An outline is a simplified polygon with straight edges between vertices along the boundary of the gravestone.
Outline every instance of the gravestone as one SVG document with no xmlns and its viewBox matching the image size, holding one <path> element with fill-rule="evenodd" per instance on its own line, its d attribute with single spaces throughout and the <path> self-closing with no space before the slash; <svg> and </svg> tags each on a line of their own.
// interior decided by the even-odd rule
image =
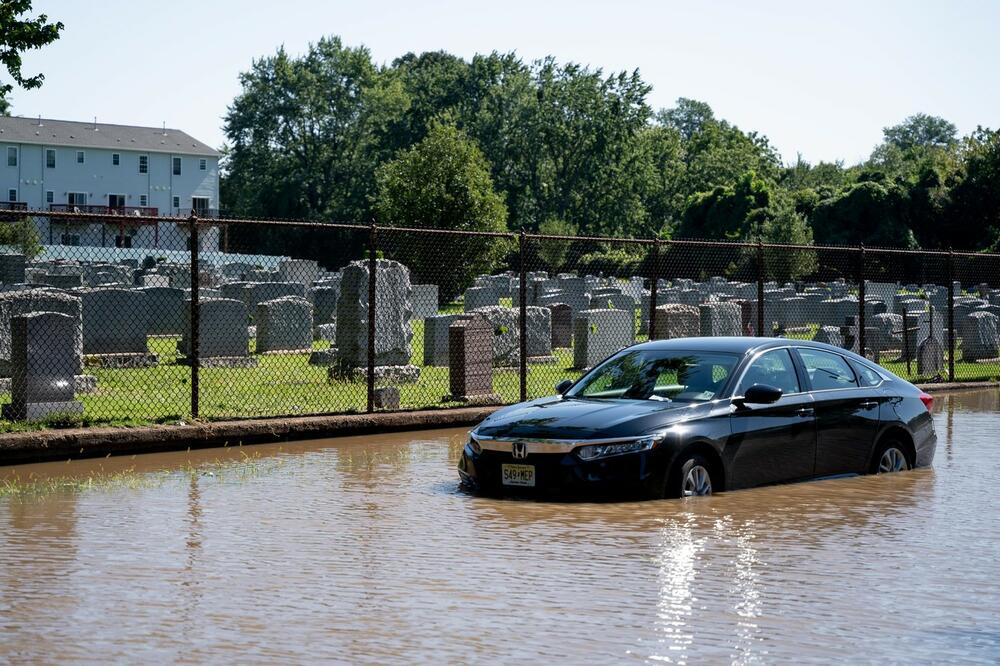
<svg viewBox="0 0 1000 666">
<path fill-rule="evenodd" d="M 10 323 L 11 335 L 11 403 L 3 405 L 2 414 L 8 420 L 40 420 L 54 414 L 83 413 L 83 405 L 74 399 L 75 375 L 79 363 L 74 350 L 77 324 L 72 316 L 53 312 L 33 312 L 13 317 Z"/>
<path fill-rule="evenodd" d="M 147 287 L 137 290 L 145 295 L 149 314 L 147 331 L 149 335 L 179 335 L 183 333 L 185 290 L 169 287 Z"/>
<path fill-rule="evenodd" d="M 554 363 L 558 360 L 552 353 L 552 325 L 551 310 L 544 307 L 526 306 L 525 344 L 528 363 Z"/>
<path fill-rule="evenodd" d="M 241 300 L 219 298 L 200 300 L 199 337 L 199 354 L 201 367 L 257 367 L 258 359 L 249 355 L 249 336 L 247 324 L 248 318 L 246 306 Z M 189 364 L 193 361 L 190 357 L 191 301 L 186 301 L 184 311 L 184 335 L 178 343 L 178 351 L 188 357 L 184 361 Z"/>
<path fill-rule="evenodd" d="M 936 375 L 940 374 L 944 367 L 944 348 L 942 342 L 932 336 L 923 339 L 918 346 L 917 351 L 917 373 L 920 375 Z"/>
<path fill-rule="evenodd" d="M 700 335 L 701 326 L 699 310 L 697 306 L 674 303 L 656 306 L 656 315 L 654 327 L 650 334 L 650 339 L 669 339 L 685 337 L 695 337 Z"/>
<path fill-rule="evenodd" d="M 497 306 L 499 302 L 499 294 L 490 287 L 471 287 L 465 291 L 463 302 L 463 307 L 465 312 L 470 312 L 484 307 Z"/>
<path fill-rule="evenodd" d="M 79 293 L 82 305 L 83 351 L 85 356 L 105 357 L 91 359 L 103 367 L 149 367 L 157 363 L 157 356 L 148 352 L 147 341 L 150 311 L 148 299 L 145 293 L 135 290 L 115 288 L 92 288 L 83 290 Z"/>
<path fill-rule="evenodd" d="M 413 332 L 411 327 L 412 307 L 412 293 L 409 270 L 402 264 L 394 260 L 378 259 L 376 265 L 374 364 L 376 368 L 376 381 L 391 377 L 414 382 L 419 376 L 419 368 L 410 364 Z M 331 368 L 331 376 L 349 373 L 358 378 L 366 376 L 368 363 L 369 290 L 368 261 L 354 261 L 343 269 L 338 303 L 336 340 L 338 368 Z"/>
<path fill-rule="evenodd" d="M 373 405 L 376 410 L 399 410 L 401 402 L 401 396 L 400 389 L 395 386 L 375 387 Z"/>
<path fill-rule="evenodd" d="M 301 298 L 305 298 L 305 288 L 303 284 L 296 282 L 260 282 L 256 283 L 250 283 L 244 287 L 243 300 L 249 312 L 255 312 L 257 304 L 289 296 L 293 296 Z"/>
<path fill-rule="evenodd" d="M 996 358 L 1000 341 L 1000 331 L 998 331 L 998 316 L 985 312 L 971 312 L 964 320 L 959 328 L 961 339 L 963 359 L 968 362 L 974 362 Z"/>
<path fill-rule="evenodd" d="M 518 367 L 520 359 L 518 317 L 518 309 L 498 306 L 489 306 L 475 310 L 475 314 L 481 315 L 486 321 L 493 333 L 493 364 L 498 367 Z"/>
<path fill-rule="evenodd" d="M 493 361 L 493 332 L 488 322 L 480 316 L 455 320 L 449 327 L 449 395 L 444 397 L 444 401 L 455 401 L 485 404 L 501 402 L 501 398 L 494 393 L 492 381 Z"/>
<path fill-rule="evenodd" d="M 619 310 L 598 310 L 581 311 L 574 317 L 574 368 L 589 368 L 634 342 L 632 313 Z"/>
<path fill-rule="evenodd" d="M 902 332 L 903 324 L 903 316 L 893 313 L 885 312 L 876 315 L 866 320 L 866 345 L 878 350 L 901 349 L 903 342 Z M 874 328 L 874 334 L 870 333 Z"/>
<path fill-rule="evenodd" d="M 296 282 L 307 286 L 311 285 L 317 278 L 319 274 L 319 267 L 317 262 L 312 260 L 298 259 L 285 259 L 279 262 L 277 274 L 278 281 L 283 282 Z"/>
<path fill-rule="evenodd" d="M 26 262 L 25 254 L 0 254 L 0 281 L 4 284 L 16 284 L 25 282 Z"/>
<path fill-rule="evenodd" d="M 426 366 L 445 367 L 449 366 L 449 341 L 450 337 L 449 328 L 456 320 L 472 318 L 474 314 L 449 314 L 427 317 L 424 321 L 423 356 L 423 364 Z"/>
<path fill-rule="evenodd" d="M 255 320 L 256 324 L 256 353 L 287 351 L 307 352 L 311 350 L 313 331 L 312 305 L 304 298 L 293 296 L 287 296 L 257 304 Z"/>
<path fill-rule="evenodd" d="M 438 311 L 438 302 L 439 294 L 438 286 L 433 284 L 412 284 L 413 296 L 412 295 L 413 306 L 413 316 L 419 319 L 423 319 L 437 315 Z"/>
<path fill-rule="evenodd" d="M 79 373 L 82 369 L 83 339 L 82 326 L 82 310 L 81 299 L 77 296 L 46 289 L 29 289 L 27 290 L 9 291 L 0 293 L 0 377 L 10 377 L 11 329 L 11 322 L 14 317 L 34 312 L 56 312 L 72 317 L 75 326 L 72 349 L 76 363 L 75 372 Z"/>
<path fill-rule="evenodd" d="M 572 346 L 573 320 L 573 314 L 572 309 L 569 305 L 562 303 L 553 303 L 547 307 L 551 313 L 551 325 L 552 333 L 551 344 L 552 348 L 568 348 Z"/>
<path fill-rule="evenodd" d="M 835 326 L 820 326 L 813 337 L 813 341 L 827 344 L 838 347 L 845 348 L 845 341 L 840 328 Z"/>
<path fill-rule="evenodd" d="M 741 326 L 742 313 L 739 304 L 728 302 L 709 302 L 698 305 L 700 324 L 700 335 L 705 337 L 736 336 L 742 335 Z"/>
<path fill-rule="evenodd" d="M 60 289 L 72 289 L 81 287 L 83 283 L 81 274 L 44 274 L 40 279 L 41 283 Z"/>
<path fill-rule="evenodd" d="M 591 309 L 591 298 L 589 294 L 582 292 L 573 292 L 562 290 L 552 292 L 548 292 L 538 298 L 536 304 L 543 307 L 549 307 L 555 303 L 564 303 L 569 305 L 574 314 Z"/>
<path fill-rule="evenodd" d="M 320 334 L 319 327 L 329 325 L 334 325 L 333 331 L 335 331 L 337 302 L 339 295 L 339 286 L 317 286 L 312 291 L 314 323 L 317 329 L 314 335 L 315 339 L 320 339 Z"/>
</svg>

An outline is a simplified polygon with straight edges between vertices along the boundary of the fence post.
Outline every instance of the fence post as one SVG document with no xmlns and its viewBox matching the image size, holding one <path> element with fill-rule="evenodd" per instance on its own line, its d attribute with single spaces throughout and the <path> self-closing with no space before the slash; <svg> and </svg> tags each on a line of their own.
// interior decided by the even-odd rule
<svg viewBox="0 0 1000 666">
<path fill-rule="evenodd" d="M 188 220 L 190 244 L 190 252 L 191 288 L 189 357 L 191 365 L 191 414 L 193 419 L 199 418 L 200 389 L 200 272 L 199 243 L 196 214 L 192 213 Z"/>
<path fill-rule="evenodd" d="M 765 280 L 764 249 L 763 242 L 758 239 L 757 257 L 757 337 L 766 337 L 770 332 L 766 333 L 764 329 L 765 315 L 764 309 L 765 307 L 764 284 Z"/>
<path fill-rule="evenodd" d="M 865 246 L 861 244 L 859 251 L 858 276 L 858 290 L 859 312 L 857 323 L 858 325 L 858 341 L 859 355 L 865 356 L 866 345 L 865 335 L 866 321 L 865 312 L 866 284 L 865 270 L 866 254 Z"/>
<path fill-rule="evenodd" d="M 948 378 L 950 382 L 955 382 L 955 343 L 954 320 L 954 256 L 953 249 L 949 248 L 947 267 L 947 297 L 948 347 L 949 351 L 948 374 Z"/>
<path fill-rule="evenodd" d="M 656 328 L 656 308 L 658 296 L 658 292 L 660 245 L 660 237 L 655 237 L 652 253 L 652 259 L 649 272 L 650 278 L 650 296 L 649 307 L 648 340 L 653 340 Z"/>
<path fill-rule="evenodd" d="M 366 410 L 370 413 L 374 411 L 375 395 L 375 361 L 376 309 L 377 251 L 377 228 L 374 222 L 369 227 L 368 260 L 368 300 L 367 323 L 367 405 Z"/>
<path fill-rule="evenodd" d="M 527 401 L 527 355 L 526 332 L 526 296 L 527 292 L 526 283 L 525 233 L 522 228 L 518 238 L 519 266 L 519 321 L 518 325 L 519 345 L 519 374 L 520 402 Z"/>
</svg>

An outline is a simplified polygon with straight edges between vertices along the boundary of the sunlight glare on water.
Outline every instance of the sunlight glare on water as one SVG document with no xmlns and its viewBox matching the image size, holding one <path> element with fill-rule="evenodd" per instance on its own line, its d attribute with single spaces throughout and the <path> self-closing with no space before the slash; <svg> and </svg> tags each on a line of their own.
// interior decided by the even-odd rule
<svg viewBox="0 0 1000 666">
<path fill-rule="evenodd" d="M 1000 391 L 939 395 L 935 405 L 939 446 L 934 468 L 884 477 L 844 478 L 742 491 L 696 500 L 587 504 L 492 500 L 459 491 L 454 466 L 464 440 L 462 431 L 438 431 L 15 467 L 0 469 L 0 661 L 191 661 L 510 662 L 770 663 L 775 662 L 1000 662 L 1000 534 L 995 486 L 1000 436 Z"/>
</svg>

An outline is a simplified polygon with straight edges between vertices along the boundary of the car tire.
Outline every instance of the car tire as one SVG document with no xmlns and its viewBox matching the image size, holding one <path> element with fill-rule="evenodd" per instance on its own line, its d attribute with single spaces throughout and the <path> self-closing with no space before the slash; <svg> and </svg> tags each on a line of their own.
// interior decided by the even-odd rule
<svg viewBox="0 0 1000 666">
<path fill-rule="evenodd" d="M 711 495 L 713 491 L 713 484 L 712 467 L 706 458 L 698 454 L 687 454 L 673 468 L 667 480 L 664 496 L 668 498 L 680 498 Z"/>
<path fill-rule="evenodd" d="M 869 467 L 869 473 L 878 475 L 910 470 L 912 466 L 906 451 L 906 447 L 897 440 L 891 438 L 883 441 L 876 448 Z"/>
</svg>

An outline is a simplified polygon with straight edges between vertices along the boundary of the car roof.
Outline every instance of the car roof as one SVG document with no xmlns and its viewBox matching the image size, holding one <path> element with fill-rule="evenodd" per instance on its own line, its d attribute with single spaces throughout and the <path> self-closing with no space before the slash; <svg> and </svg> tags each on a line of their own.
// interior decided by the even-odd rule
<svg viewBox="0 0 1000 666">
<path fill-rule="evenodd" d="M 636 345 L 632 348 L 662 351 L 690 351 L 723 352 L 745 355 L 769 348 L 790 346 L 808 347 L 837 353 L 862 362 L 862 357 L 848 350 L 823 343 L 797 339 L 766 337 L 746 337 L 693 337 L 656 340 Z"/>
</svg>

